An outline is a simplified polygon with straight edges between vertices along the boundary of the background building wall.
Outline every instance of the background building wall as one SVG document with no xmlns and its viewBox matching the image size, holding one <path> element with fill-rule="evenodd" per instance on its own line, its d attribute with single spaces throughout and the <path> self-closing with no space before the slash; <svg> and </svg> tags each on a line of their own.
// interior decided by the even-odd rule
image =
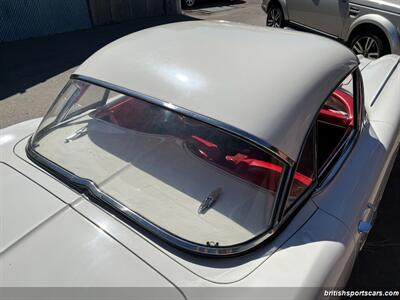
<svg viewBox="0 0 400 300">
<path fill-rule="evenodd" d="M 80 29 L 91 28 L 91 23 L 86 0 L 72 0 L 67 1 L 63 0 L 0 0 L 0 42 L 16 40 L 37 36 L 41 36 Z"/>
<path fill-rule="evenodd" d="M 173 15 L 181 13 L 180 0 L 0 0 L 0 42 L 12 41 L 64 32 L 90 28 L 94 26 L 122 22 L 132 19 L 153 16 Z"/>
<path fill-rule="evenodd" d="M 163 0 L 88 0 L 92 19 L 94 25 L 102 25 L 117 22 L 122 22 L 131 19 L 141 17 L 167 15 L 167 1 Z"/>
</svg>

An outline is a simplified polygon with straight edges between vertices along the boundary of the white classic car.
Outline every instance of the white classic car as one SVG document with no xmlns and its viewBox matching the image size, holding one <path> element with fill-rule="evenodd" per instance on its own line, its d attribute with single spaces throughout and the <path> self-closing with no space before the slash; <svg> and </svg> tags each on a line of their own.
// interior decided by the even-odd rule
<svg viewBox="0 0 400 300">
<path fill-rule="evenodd" d="M 230 299 L 249 299 L 255 293 L 261 292 L 263 299 L 283 296 L 295 299 L 320 297 L 322 287 L 343 287 L 370 228 L 399 146 L 400 106 L 400 77 L 399 56 L 391 55 L 372 61 L 358 58 L 349 50 L 337 42 L 310 34 L 222 22 L 191 21 L 160 26 L 134 33 L 114 42 L 97 52 L 77 69 L 44 118 L 25 122 L 3 129 L 0 136 L 1 256 L 0 286 L 51 286 L 171 287 L 158 295 L 173 298 L 209 298 L 229 294 Z M 147 294 L 158 289 L 146 289 Z M 270 287 L 293 287 L 276 289 Z"/>
</svg>

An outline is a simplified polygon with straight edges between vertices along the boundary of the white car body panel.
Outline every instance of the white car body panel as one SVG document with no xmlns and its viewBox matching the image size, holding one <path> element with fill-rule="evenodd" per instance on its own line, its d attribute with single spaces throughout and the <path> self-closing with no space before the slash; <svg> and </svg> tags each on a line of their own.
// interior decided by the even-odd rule
<svg viewBox="0 0 400 300">
<path fill-rule="evenodd" d="M 42 187 L 55 195 L 60 195 L 60 199 L 67 204 L 71 203 L 81 196 L 67 186 L 56 179 L 48 173 L 40 172 L 38 167 L 32 163 L 28 164 L 29 168 L 28 169 L 26 161 L 20 159 L 15 155 L 14 150 L 19 141 L 32 135 L 34 131 L 34 128 L 38 127 L 41 121 L 41 118 L 26 121 L 12 126 L 12 130 L 7 129 L 0 129 L 0 148 L 2 149 L 0 152 L 1 156 L 0 157 L 1 161 L 6 162 L 8 165 L 17 170 L 24 170 L 23 173 L 26 177 L 31 179 L 32 181 L 39 182 Z M 49 181 L 49 175 L 53 179 Z"/>
<path fill-rule="evenodd" d="M 365 81 L 370 83 L 364 87 L 366 109 L 369 114 L 369 118 L 373 119 L 376 112 L 375 107 L 371 111 L 371 105 L 376 99 L 381 91 L 381 87 L 386 84 L 387 78 L 397 67 L 400 60 L 398 56 L 394 55 L 389 55 L 382 58 L 379 62 L 375 61 L 371 61 L 368 65 L 363 72 L 363 77 Z M 396 114 L 393 115 L 396 116 Z"/>
<path fill-rule="evenodd" d="M 103 286 L 164 287 L 173 287 L 171 283 L 154 269 L 106 234 L 99 228 L 80 216 L 77 212 L 68 207 L 63 210 L 37 228 L 28 236 L 17 243 L 8 251 L 3 252 L 0 259 L 2 270 L 1 286 L 46 286 L 50 287 L 77 286 L 86 286 L 90 287 Z M 179 298 L 179 293 L 176 289 L 175 296 Z M 26 255 L 30 253 L 35 255 Z"/>
<path fill-rule="evenodd" d="M 201 282 L 201 285 L 232 284 L 241 280 L 257 269 L 261 265 L 266 262 L 273 253 L 312 216 L 316 209 L 315 205 L 311 203 L 300 212 L 297 218 L 292 225 L 288 227 L 281 237 L 251 253 L 238 257 L 226 258 L 221 260 L 217 259 L 202 257 L 198 257 L 181 252 L 177 252 L 174 248 L 165 244 L 149 239 L 149 236 L 133 231 L 128 227 L 123 228 L 121 222 L 115 218 L 110 218 L 108 214 L 87 202 L 83 202 L 75 207 L 80 212 L 92 220 L 97 224 L 106 224 L 106 228 L 110 235 L 116 236 L 120 241 L 126 245 L 141 257 L 147 260 L 148 254 L 151 253 L 150 248 L 157 247 L 159 257 L 164 257 L 165 260 L 172 261 L 198 277 L 196 282 Z M 174 274 L 174 268 L 171 268 L 164 260 L 160 260 L 159 270 L 179 286 L 192 286 L 193 282 L 189 281 L 184 277 L 179 274 Z M 138 243 L 141 239 L 147 240 L 148 244 Z M 150 256 L 148 261 L 153 261 Z"/>
<path fill-rule="evenodd" d="M 44 222 L 67 205 L 61 201 L 25 176 L 14 169 L 3 163 L 0 163 L 0 183 L 1 199 L 0 218 L 1 222 L 0 227 L 1 236 L 0 241 L 0 252 L 4 252 L 8 248 L 15 243 L 22 237 Z M 29 197 L 27 197 L 26 191 L 29 191 Z M 26 206 L 31 208 L 25 211 Z M 25 187 L 22 190 L 21 186 Z"/>
<path fill-rule="evenodd" d="M 243 286 L 258 286 L 265 285 L 273 287 L 312 287 L 335 286 L 344 286 L 350 273 L 342 271 L 349 265 L 351 266 L 355 257 L 354 246 L 354 240 L 345 225 L 335 218 L 321 210 L 318 210 L 309 221 L 268 260 L 267 263 L 262 265 L 258 271 L 265 275 L 259 276 L 260 273 L 255 272 L 239 284 Z M 271 272 L 270 266 L 276 266 L 276 270 Z M 318 275 L 314 275 L 317 269 Z"/>
</svg>

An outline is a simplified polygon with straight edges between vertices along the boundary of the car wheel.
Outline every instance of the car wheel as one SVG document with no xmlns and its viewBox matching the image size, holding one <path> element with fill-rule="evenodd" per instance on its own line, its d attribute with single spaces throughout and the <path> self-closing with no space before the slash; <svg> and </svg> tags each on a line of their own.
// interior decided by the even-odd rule
<svg viewBox="0 0 400 300">
<path fill-rule="evenodd" d="M 362 55 L 367 58 L 372 59 L 376 59 L 386 54 L 388 49 L 385 49 L 384 43 L 383 39 L 379 36 L 375 34 L 371 34 L 360 34 L 354 37 L 351 42 L 351 48 L 354 53 L 358 55 Z"/>
<path fill-rule="evenodd" d="M 284 16 L 283 11 L 280 5 L 276 4 L 271 4 L 267 10 L 267 16 L 266 25 L 269 27 L 279 28 L 283 28 L 284 26 Z"/>
<path fill-rule="evenodd" d="M 189 7 L 190 8 L 194 6 L 196 1 L 197 0 L 184 0 L 183 3 L 185 7 Z"/>
</svg>

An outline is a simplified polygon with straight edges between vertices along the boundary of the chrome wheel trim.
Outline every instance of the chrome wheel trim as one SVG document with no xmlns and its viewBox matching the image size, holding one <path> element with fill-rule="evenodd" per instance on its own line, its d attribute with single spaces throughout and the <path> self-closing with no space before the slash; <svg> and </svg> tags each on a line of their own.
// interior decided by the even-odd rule
<svg viewBox="0 0 400 300">
<path fill-rule="evenodd" d="M 267 15 L 267 26 L 270 27 L 277 28 L 281 28 L 282 26 L 282 13 L 280 9 L 278 8 L 271 8 Z"/>
<path fill-rule="evenodd" d="M 357 54 L 359 55 L 363 55 L 364 57 L 372 59 L 376 59 L 380 57 L 381 55 L 379 48 L 378 43 L 373 37 L 367 36 L 362 36 L 355 41 L 352 47 L 352 51 Z"/>
<path fill-rule="evenodd" d="M 190 7 L 194 6 L 195 2 L 195 0 L 185 0 L 185 2 L 186 6 Z"/>
</svg>

